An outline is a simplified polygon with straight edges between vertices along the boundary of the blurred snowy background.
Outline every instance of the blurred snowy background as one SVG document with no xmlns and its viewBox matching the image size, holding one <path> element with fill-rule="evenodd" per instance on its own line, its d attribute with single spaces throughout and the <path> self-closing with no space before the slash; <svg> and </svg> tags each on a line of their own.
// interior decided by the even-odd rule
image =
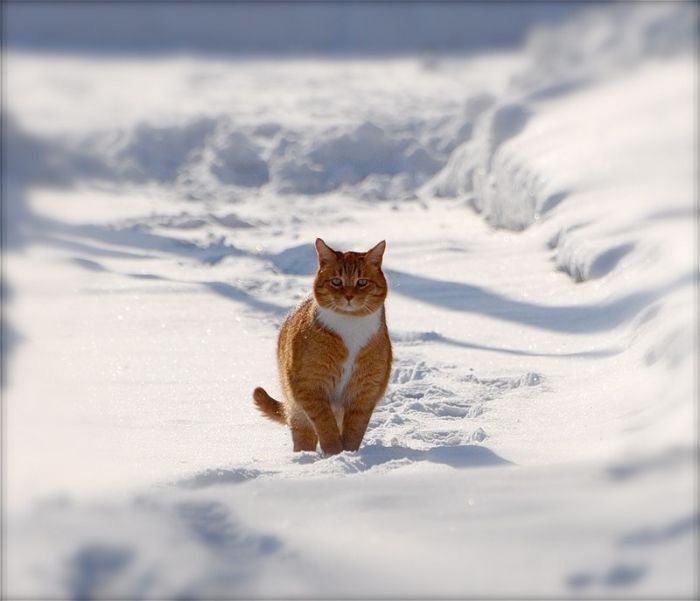
<svg viewBox="0 0 700 601">
<path fill-rule="evenodd" d="M 3 335 L 5 598 L 13 598 L 468 597 L 690 597 L 697 593 L 696 166 L 697 4 L 689 3 L 516 3 L 4 4 Z M 392 287 L 387 308 L 396 357 L 389 393 L 374 415 L 362 449 L 327 459 L 308 453 L 292 455 L 288 432 L 259 418 L 250 399 L 254 385 L 276 390 L 275 339 L 283 315 L 311 289 L 316 235 L 341 248 L 361 250 L 387 238 L 386 270 Z"/>
</svg>

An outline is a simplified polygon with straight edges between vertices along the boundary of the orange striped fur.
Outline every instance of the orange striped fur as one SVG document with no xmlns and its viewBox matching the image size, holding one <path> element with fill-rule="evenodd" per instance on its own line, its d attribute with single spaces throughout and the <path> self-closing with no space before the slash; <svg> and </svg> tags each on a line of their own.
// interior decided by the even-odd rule
<svg viewBox="0 0 700 601">
<path fill-rule="evenodd" d="M 283 402 L 274 401 L 263 388 L 256 388 L 253 394 L 255 404 L 269 419 L 289 425 L 292 435 L 294 451 L 315 451 L 318 443 L 325 454 L 335 454 L 344 450 L 353 451 L 359 449 L 374 408 L 385 392 L 391 370 L 392 351 L 385 318 L 384 303 L 388 288 L 381 266 L 386 242 L 381 242 L 365 253 L 335 251 L 318 238 L 316 244 L 319 263 L 312 294 L 287 317 L 280 330 L 277 349 L 279 374 L 284 397 Z"/>
</svg>

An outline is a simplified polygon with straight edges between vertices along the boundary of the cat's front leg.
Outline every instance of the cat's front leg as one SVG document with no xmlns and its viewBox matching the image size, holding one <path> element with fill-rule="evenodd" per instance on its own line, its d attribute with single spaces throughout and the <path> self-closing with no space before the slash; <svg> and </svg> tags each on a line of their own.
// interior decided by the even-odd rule
<svg viewBox="0 0 700 601">
<path fill-rule="evenodd" d="M 390 373 L 391 361 L 391 345 L 386 331 L 381 335 L 376 337 L 363 351 L 357 359 L 356 368 L 347 388 L 345 396 L 345 411 L 343 419 L 341 436 L 344 450 L 357 452 L 362 442 L 374 409 L 386 390 Z"/>
<path fill-rule="evenodd" d="M 339 429 L 329 401 L 324 395 L 307 391 L 298 391 L 294 396 L 295 400 L 302 408 L 313 424 L 315 430 L 322 450 L 327 455 L 332 455 L 340 453 L 343 449 L 343 445 Z"/>
<path fill-rule="evenodd" d="M 359 370 L 350 382 L 346 395 L 341 437 L 344 451 L 358 451 L 368 426 L 371 416 L 376 405 L 383 393 L 384 388 L 380 375 L 374 372 L 378 370 Z"/>
<path fill-rule="evenodd" d="M 342 439 L 342 444 L 343 450 L 350 451 L 357 451 L 361 444 L 370 420 L 375 404 L 371 399 L 356 399 L 350 406 L 346 408 L 343 418 Z"/>
<path fill-rule="evenodd" d="M 334 415 L 327 400 L 317 400 L 309 410 L 306 410 L 307 414 L 313 423 L 322 451 L 327 455 L 332 455 L 340 453 L 343 449 L 343 445 L 339 429 Z"/>
</svg>

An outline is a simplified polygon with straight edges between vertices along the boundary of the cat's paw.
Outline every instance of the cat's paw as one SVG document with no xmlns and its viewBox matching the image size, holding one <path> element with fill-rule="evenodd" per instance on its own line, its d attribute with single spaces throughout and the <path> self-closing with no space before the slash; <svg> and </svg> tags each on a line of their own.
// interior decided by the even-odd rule
<svg viewBox="0 0 700 601">
<path fill-rule="evenodd" d="M 343 450 L 346 451 L 354 452 L 358 451 L 361 444 L 361 441 L 343 441 Z"/>
<path fill-rule="evenodd" d="M 325 456 L 335 455 L 341 453 L 343 449 L 342 441 L 338 440 L 337 441 L 322 443 L 321 444 L 322 451 Z"/>
</svg>

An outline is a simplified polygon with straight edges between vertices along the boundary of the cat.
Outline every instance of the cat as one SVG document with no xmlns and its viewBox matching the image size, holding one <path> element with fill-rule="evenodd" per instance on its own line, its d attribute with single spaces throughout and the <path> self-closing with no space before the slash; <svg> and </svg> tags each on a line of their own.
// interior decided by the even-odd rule
<svg viewBox="0 0 700 601">
<path fill-rule="evenodd" d="M 386 242 L 382 241 L 365 253 L 335 251 L 319 238 L 315 242 L 318 259 L 318 268 L 313 286 L 313 293 L 288 315 L 280 330 L 277 347 L 279 374 L 285 402 L 275 401 L 262 387 L 255 388 L 253 398 L 256 406 L 265 416 L 277 422 L 288 425 L 291 431 L 294 451 L 315 451 L 318 443 L 325 455 L 358 450 L 365 434 L 372 412 L 386 390 L 391 370 L 392 350 L 385 317 L 384 303 L 389 287 L 381 268 Z"/>
</svg>

